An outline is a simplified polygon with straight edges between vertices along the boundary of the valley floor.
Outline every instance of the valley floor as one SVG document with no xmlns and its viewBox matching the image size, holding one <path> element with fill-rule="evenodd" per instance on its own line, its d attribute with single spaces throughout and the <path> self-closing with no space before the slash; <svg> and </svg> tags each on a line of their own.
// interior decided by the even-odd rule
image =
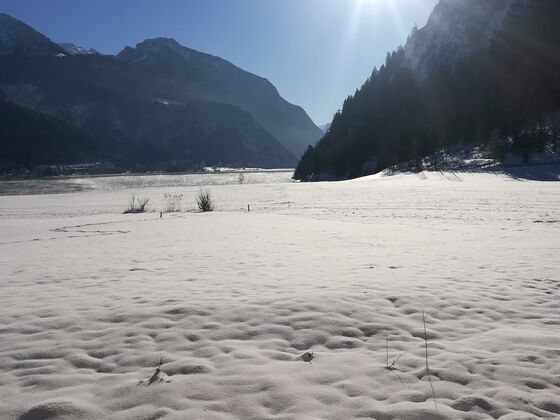
<svg viewBox="0 0 560 420">
<path fill-rule="evenodd" d="M 100 191 L 49 195 L 0 197 L 0 419 L 347 419 L 527 419 L 560 417 L 560 183 L 516 180 L 501 174 L 432 174 L 376 176 L 346 182 L 307 184 L 296 183 L 225 185 L 210 187 L 218 209 L 213 213 L 147 214 L 123 215 L 130 191 Z M 135 193 L 152 197 L 153 210 L 160 210 L 162 193 L 181 193 L 192 208 L 197 187 L 136 189 Z M 437 409 L 426 373 L 422 309 L 426 315 L 429 358 Z M 162 360 L 162 381 L 147 381 Z M 385 369 L 388 346 L 390 364 L 396 359 L 393 370 Z M 310 363 L 301 359 L 304 352 L 314 352 Z"/>
</svg>

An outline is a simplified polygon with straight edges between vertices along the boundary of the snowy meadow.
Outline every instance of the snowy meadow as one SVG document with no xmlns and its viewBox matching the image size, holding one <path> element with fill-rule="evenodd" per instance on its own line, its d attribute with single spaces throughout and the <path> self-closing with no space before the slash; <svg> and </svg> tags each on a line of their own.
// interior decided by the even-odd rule
<svg viewBox="0 0 560 420">
<path fill-rule="evenodd" d="M 98 177 L 63 180 L 1 182 L 0 189 L 6 195 L 0 196 L 0 419 L 376 419 L 380 420 L 560 418 L 560 183 L 524 180 L 493 173 L 429 173 L 388 176 L 378 175 L 346 182 L 305 184 L 292 182 L 288 172 L 246 174 L 241 184 L 237 174 L 190 176 Z M 210 189 L 216 209 L 211 213 L 197 213 L 195 199 L 201 187 Z M 131 194 L 150 198 L 148 213 L 123 214 Z M 180 212 L 161 214 L 166 195 L 182 195 Z"/>
</svg>

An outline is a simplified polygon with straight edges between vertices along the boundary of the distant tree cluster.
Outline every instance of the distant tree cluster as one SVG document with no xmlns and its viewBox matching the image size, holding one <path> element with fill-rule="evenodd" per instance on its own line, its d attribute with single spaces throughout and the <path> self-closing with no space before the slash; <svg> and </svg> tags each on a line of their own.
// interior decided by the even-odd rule
<svg viewBox="0 0 560 420">
<path fill-rule="evenodd" d="M 397 164 L 408 163 L 411 168 L 422 166 L 422 157 L 459 142 L 489 148 L 496 159 L 502 159 L 509 153 L 516 153 L 527 161 L 534 152 L 543 151 L 547 145 L 557 150 L 560 122 L 552 113 L 560 109 L 560 29 L 557 19 L 560 14 L 560 2 L 555 0 L 535 0 L 525 9 L 512 13 L 500 31 L 496 33 L 489 48 L 470 55 L 451 66 L 444 63 L 433 63 L 426 75 L 418 76 L 405 62 L 405 52 L 403 48 L 389 54 L 384 65 L 374 70 L 371 76 L 355 94 L 346 99 L 341 110 L 335 114 L 330 129 L 316 146 L 309 146 L 299 163 L 294 174 L 295 179 L 311 180 L 350 178 L 372 173 Z"/>
</svg>

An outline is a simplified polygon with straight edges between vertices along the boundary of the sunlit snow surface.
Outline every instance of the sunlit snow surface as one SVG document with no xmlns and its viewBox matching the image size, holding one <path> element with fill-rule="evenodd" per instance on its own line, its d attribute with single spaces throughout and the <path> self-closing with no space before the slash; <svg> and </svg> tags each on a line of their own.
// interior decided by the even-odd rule
<svg viewBox="0 0 560 420">
<path fill-rule="evenodd" d="M 126 181 L 80 193 L 0 197 L 0 418 L 185 419 L 504 419 L 559 418 L 560 410 L 560 183 L 520 181 L 501 174 L 433 174 L 377 176 L 347 182 L 307 184 L 290 182 L 288 173 L 282 182 L 240 184 L 234 181 L 210 187 L 218 211 L 202 215 L 192 211 L 199 186 L 175 183 L 167 188 L 162 180 Z M 131 192 L 151 198 L 153 213 L 122 215 Z M 183 194 L 184 213 L 159 215 L 164 193 Z M 426 313 L 429 359 L 437 404 L 436 410 L 426 374 L 422 308 Z M 161 359 L 165 381 L 146 384 Z M 387 339 L 390 363 L 403 352 L 393 371 L 385 369 Z M 315 353 L 310 364 L 300 359 L 304 352 Z"/>
</svg>

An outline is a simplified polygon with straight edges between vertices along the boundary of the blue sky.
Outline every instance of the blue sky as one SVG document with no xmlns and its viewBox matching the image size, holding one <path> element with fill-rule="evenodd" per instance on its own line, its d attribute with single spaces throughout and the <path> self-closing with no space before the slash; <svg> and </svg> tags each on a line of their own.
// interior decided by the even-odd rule
<svg viewBox="0 0 560 420">
<path fill-rule="evenodd" d="M 424 25 L 437 0 L 0 0 L 0 10 L 26 22 L 56 42 L 70 42 L 108 54 L 115 54 L 128 45 L 132 46 L 145 39 L 161 36 L 172 37 L 185 46 L 225 58 L 244 69 L 269 79 L 285 99 L 303 107 L 317 124 L 329 122 L 346 97 L 362 84 L 375 66 L 382 64 L 387 52 L 404 43 L 415 22 L 420 27 Z"/>
</svg>

